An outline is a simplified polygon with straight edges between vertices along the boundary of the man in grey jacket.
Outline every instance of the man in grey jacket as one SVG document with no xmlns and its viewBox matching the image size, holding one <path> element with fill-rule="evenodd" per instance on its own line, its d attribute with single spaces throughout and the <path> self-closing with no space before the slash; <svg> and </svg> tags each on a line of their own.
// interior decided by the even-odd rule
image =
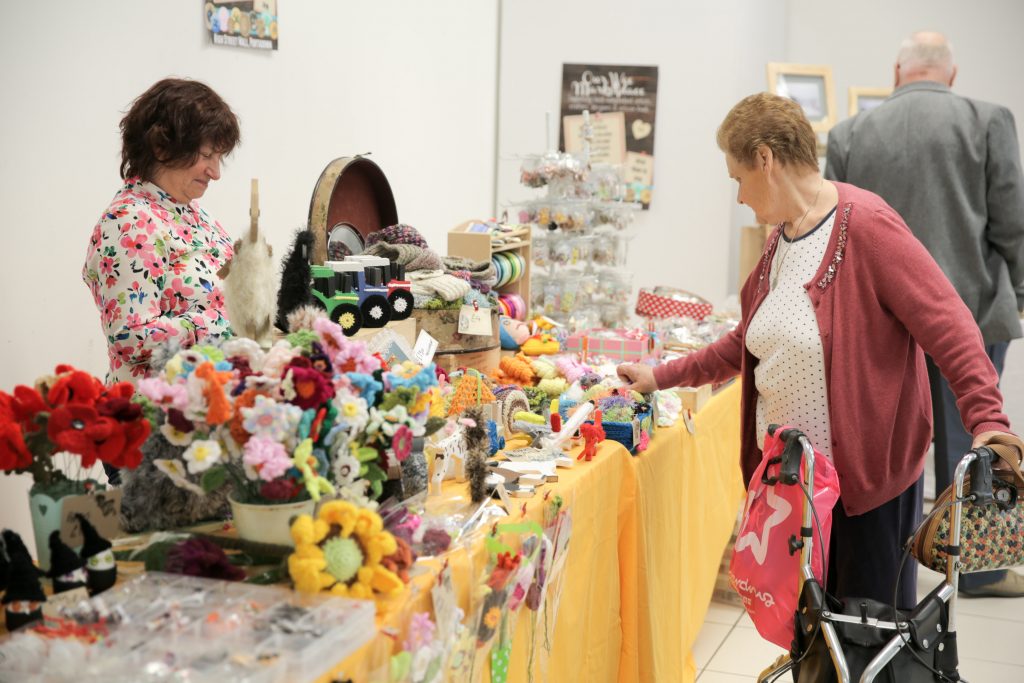
<svg viewBox="0 0 1024 683">
<path fill-rule="evenodd" d="M 957 72 L 949 44 L 942 34 L 921 32 L 911 36 L 901 48 L 895 68 L 895 92 L 880 105 L 842 122 L 832 129 L 828 138 L 826 177 L 868 189 L 883 197 L 902 217 L 939 264 L 975 317 L 996 370 L 1001 374 L 1009 341 L 1022 336 L 1019 312 L 1024 306 L 1024 181 L 1013 115 L 1007 108 L 962 97 L 950 91 Z M 936 492 L 942 492 L 951 482 L 956 463 L 972 447 L 972 438 L 962 425 L 952 391 L 929 358 L 934 421 Z M 961 576 L 961 591 L 967 595 L 1024 596 L 1024 575 L 1002 571 Z"/>
</svg>

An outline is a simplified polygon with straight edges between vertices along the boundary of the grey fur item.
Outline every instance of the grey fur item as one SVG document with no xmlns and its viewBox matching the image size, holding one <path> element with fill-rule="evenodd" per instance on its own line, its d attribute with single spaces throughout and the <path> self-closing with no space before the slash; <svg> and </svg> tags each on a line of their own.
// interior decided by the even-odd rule
<svg viewBox="0 0 1024 683">
<path fill-rule="evenodd" d="M 123 530 L 134 533 L 150 530 L 168 530 L 193 525 L 206 520 L 225 519 L 229 516 L 230 508 L 227 497 L 231 486 L 225 486 L 205 496 L 199 496 L 174 484 L 170 478 L 154 466 L 153 461 L 157 459 L 180 459 L 185 448 L 174 446 L 158 435 L 148 439 L 141 448 L 143 456 L 141 464 L 134 470 L 121 470 L 122 483 L 121 522 Z"/>
<path fill-rule="evenodd" d="M 487 472 L 486 461 L 490 451 L 490 440 L 485 427 L 486 421 L 481 408 L 476 406 L 465 409 L 463 417 L 472 420 L 476 426 L 465 426 L 464 431 L 464 438 L 467 454 L 465 469 L 470 485 L 471 500 L 475 503 L 483 501 L 487 496 L 486 480 Z"/>
<path fill-rule="evenodd" d="M 408 458 L 401 463 L 401 469 L 404 498 L 409 498 L 427 489 L 428 483 L 428 469 L 423 450 L 423 437 L 418 437 L 413 440 L 413 448 Z"/>
</svg>

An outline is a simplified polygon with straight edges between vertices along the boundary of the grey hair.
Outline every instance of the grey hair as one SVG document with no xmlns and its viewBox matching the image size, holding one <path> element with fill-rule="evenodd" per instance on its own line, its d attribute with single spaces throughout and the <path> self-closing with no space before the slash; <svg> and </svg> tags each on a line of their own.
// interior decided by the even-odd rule
<svg viewBox="0 0 1024 683">
<path fill-rule="evenodd" d="M 951 72 L 954 66 L 951 46 L 943 35 L 931 33 L 915 33 L 902 42 L 896 63 L 904 71 L 931 69 L 940 69 L 947 73 Z"/>
</svg>

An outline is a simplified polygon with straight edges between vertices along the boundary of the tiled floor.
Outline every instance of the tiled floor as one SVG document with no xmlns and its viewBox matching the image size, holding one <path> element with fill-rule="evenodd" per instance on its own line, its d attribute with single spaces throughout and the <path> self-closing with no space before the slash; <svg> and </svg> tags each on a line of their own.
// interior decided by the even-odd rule
<svg viewBox="0 0 1024 683">
<path fill-rule="evenodd" d="M 990 599 L 966 598 L 958 601 L 958 642 L 960 657 L 960 675 L 970 683 L 1007 683 L 1024 681 L 1024 599 Z M 713 602 L 694 647 L 694 656 L 699 673 L 697 683 L 753 683 L 760 672 L 784 651 L 761 638 L 741 608 Z M 920 599 L 942 580 L 942 576 L 921 567 L 918 590 Z M 792 680 L 787 675 L 780 680 Z"/>
<path fill-rule="evenodd" d="M 976 599 L 966 598 L 958 601 L 958 642 L 960 657 L 960 675 L 970 683 L 1024 683 L 1024 598 L 1010 599 Z M 699 683 L 749 683 L 783 651 L 760 637 L 741 608 L 713 602 L 694 647 Z M 1004 394 L 1005 410 L 1018 433 L 1024 430 L 1024 343 L 1011 344 L 1001 385 Z M 918 590 L 920 598 L 924 596 L 942 580 L 942 576 L 920 567 Z M 925 495 L 930 496 L 934 490 L 933 463 L 929 460 L 925 467 Z M 791 680 L 787 675 L 781 680 Z"/>
</svg>

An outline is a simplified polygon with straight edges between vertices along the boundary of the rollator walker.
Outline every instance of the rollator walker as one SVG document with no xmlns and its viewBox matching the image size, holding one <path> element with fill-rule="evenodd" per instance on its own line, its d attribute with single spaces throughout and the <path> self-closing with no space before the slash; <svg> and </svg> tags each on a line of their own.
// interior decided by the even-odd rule
<svg viewBox="0 0 1024 683">
<path fill-rule="evenodd" d="M 777 663 L 759 675 L 758 683 L 780 680 L 790 669 L 797 683 L 871 683 L 876 681 L 890 683 L 934 683 L 940 681 L 959 681 L 956 633 L 957 629 L 956 613 L 960 570 L 959 553 L 963 504 L 985 505 L 993 502 L 992 463 L 998 457 L 987 447 L 976 448 L 963 457 L 955 470 L 950 535 L 945 580 L 909 612 L 869 599 L 847 598 L 841 601 L 827 595 L 811 570 L 812 552 L 821 551 L 813 546 L 814 449 L 808 438 L 797 429 L 787 429 L 779 436 L 785 444 L 776 485 L 800 485 L 805 491 L 800 537 L 792 536 L 789 543 L 790 552 L 800 551 L 799 601 L 795 621 L 795 633 L 789 661 Z M 965 476 L 970 473 L 970 490 L 964 498 Z M 773 424 L 768 431 L 773 434 L 779 426 Z M 804 468 L 802 482 L 800 475 L 801 462 Z"/>
</svg>

